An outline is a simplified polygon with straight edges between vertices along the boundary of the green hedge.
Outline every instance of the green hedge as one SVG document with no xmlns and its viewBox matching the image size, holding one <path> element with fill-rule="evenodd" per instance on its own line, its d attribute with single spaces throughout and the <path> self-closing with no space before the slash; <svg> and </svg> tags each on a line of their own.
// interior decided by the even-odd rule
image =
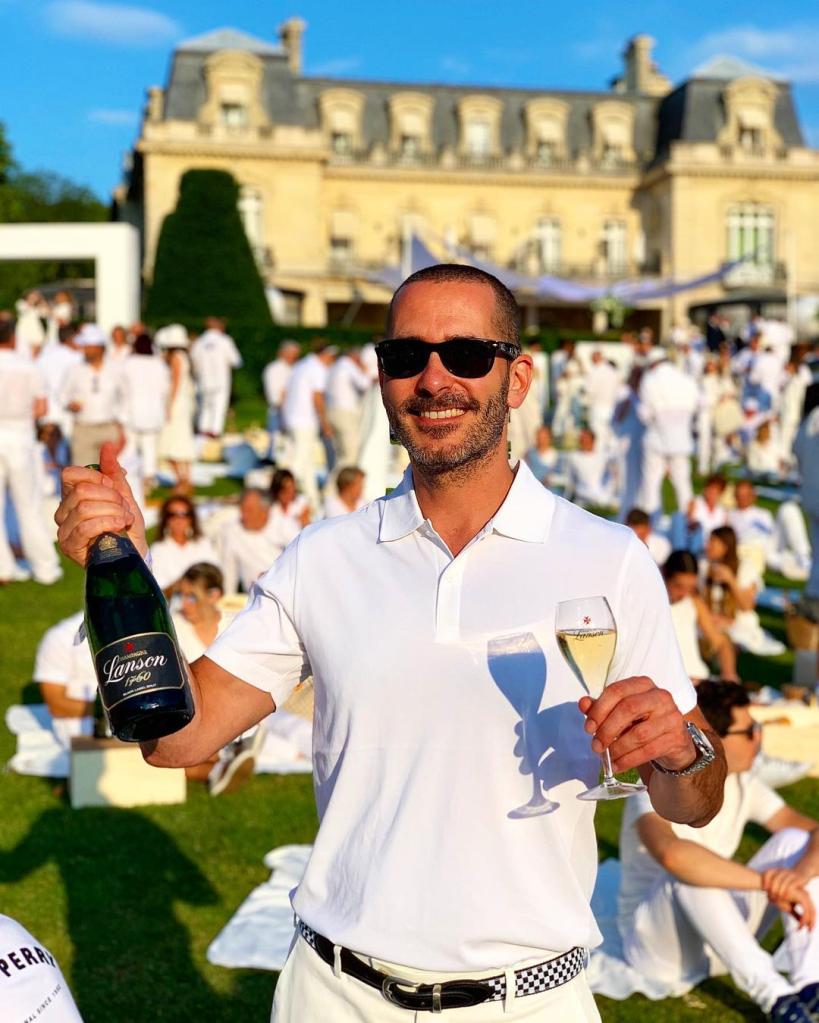
<svg viewBox="0 0 819 1023">
<path fill-rule="evenodd" d="M 190 170 L 182 176 L 176 209 L 164 219 L 158 243 L 153 281 L 148 291 L 145 308 L 145 319 L 155 327 L 177 321 L 198 329 L 206 316 L 224 316 L 231 322 L 234 331 L 257 330 L 272 326 L 272 320 L 263 284 L 238 211 L 239 187 L 230 173 L 214 170 Z"/>
</svg>

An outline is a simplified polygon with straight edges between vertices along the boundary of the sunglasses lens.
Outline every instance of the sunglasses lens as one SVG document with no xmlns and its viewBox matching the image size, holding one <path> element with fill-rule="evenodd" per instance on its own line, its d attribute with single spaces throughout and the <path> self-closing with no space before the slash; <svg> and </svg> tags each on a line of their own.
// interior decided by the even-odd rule
<svg viewBox="0 0 819 1023">
<path fill-rule="evenodd" d="M 495 351 L 477 340 L 469 339 L 453 339 L 442 346 L 441 351 L 442 362 L 447 370 L 454 375 L 463 378 L 479 378 L 485 376 L 491 369 L 495 356 Z"/>
<path fill-rule="evenodd" d="M 429 347 L 420 341 L 409 339 L 382 344 L 378 352 L 382 370 L 387 376 L 399 379 L 412 377 L 419 374 L 425 368 L 429 355 Z"/>
<path fill-rule="evenodd" d="M 450 340 L 434 347 L 420 340 L 410 339 L 384 343 L 378 350 L 382 370 L 389 377 L 401 379 L 418 375 L 424 370 L 433 348 L 437 351 L 446 370 L 453 375 L 463 378 L 481 378 L 491 370 L 495 355 L 494 349 L 479 340 L 463 338 Z"/>
</svg>

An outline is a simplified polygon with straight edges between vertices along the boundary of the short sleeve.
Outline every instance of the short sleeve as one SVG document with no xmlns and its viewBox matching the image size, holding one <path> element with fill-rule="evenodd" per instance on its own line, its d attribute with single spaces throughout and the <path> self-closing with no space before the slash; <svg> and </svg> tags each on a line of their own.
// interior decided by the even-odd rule
<svg viewBox="0 0 819 1023">
<path fill-rule="evenodd" d="M 252 585 L 247 605 L 207 650 L 206 656 L 237 677 L 271 694 L 276 705 L 280 706 L 299 683 L 308 677 L 311 671 L 306 652 L 294 625 L 296 582 L 299 542 L 298 538 L 290 544 L 265 575 Z"/>
<path fill-rule="evenodd" d="M 634 536 L 629 542 L 622 569 L 617 605 L 613 610 L 618 632 L 616 652 L 610 675 L 614 680 L 643 675 L 649 677 L 656 685 L 669 691 L 682 714 L 689 713 L 696 704 L 696 692 L 685 670 L 673 625 L 666 588 L 658 569 L 644 545 Z"/>
<path fill-rule="evenodd" d="M 36 651 L 33 679 L 38 683 L 54 683 L 66 685 L 70 682 L 70 669 L 73 659 L 73 636 L 71 630 L 65 627 L 65 622 L 61 622 L 46 631 Z"/>
<path fill-rule="evenodd" d="M 750 790 L 748 796 L 748 820 L 763 826 L 786 804 L 781 796 L 758 778 L 752 777 L 750 781 Z"/>
<path fill-rule="evenodd" d="M 71 651 L 71 670 L 66 686 L 66 695 L 74 699 L 83 700 L 90 702 L 94 700 L 97 688 L 97 682 L 93 657 L 87 638 L 83 638 L 80 643 L 73 643 Z"/>
</svg>

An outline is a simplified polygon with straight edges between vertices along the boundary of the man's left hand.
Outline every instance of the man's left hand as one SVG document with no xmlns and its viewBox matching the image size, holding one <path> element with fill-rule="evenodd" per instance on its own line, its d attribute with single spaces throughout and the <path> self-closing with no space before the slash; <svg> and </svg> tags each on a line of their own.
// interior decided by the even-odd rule
<svg viewBox="0 0 819 1023">
<path fill-rule="evenodd" d="M 668 691 L 658 687 L 648 677 L 638 676 L 610 683 L 596 701 L 586 696 L 579 701 L 579 708 L 586 717 L 586 731 L 595 736 L 591 746 L 597 754 L 609 749 L 613 771 L 619 773 L 655 760 L 668 770 L 682 770 L 694 762 L 697 752 L 686 726 L 685 720 Z"/>
</svg>

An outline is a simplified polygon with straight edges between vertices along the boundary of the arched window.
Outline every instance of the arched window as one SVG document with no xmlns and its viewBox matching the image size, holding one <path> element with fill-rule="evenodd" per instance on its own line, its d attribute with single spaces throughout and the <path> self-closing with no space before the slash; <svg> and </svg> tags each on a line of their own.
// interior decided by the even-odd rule
<svg viewBox="0 0 819 1023">
<path fill-rule="evenodd" d="M 772 207 L 751 203 L 741 203 L 730 208 L 727 216 L 728 258 L 732 260 L 744 258 L 758 266 L 771 266 L 774 261 L 775 246 L 774 245 L 775 217 Z"/>
</svg>

